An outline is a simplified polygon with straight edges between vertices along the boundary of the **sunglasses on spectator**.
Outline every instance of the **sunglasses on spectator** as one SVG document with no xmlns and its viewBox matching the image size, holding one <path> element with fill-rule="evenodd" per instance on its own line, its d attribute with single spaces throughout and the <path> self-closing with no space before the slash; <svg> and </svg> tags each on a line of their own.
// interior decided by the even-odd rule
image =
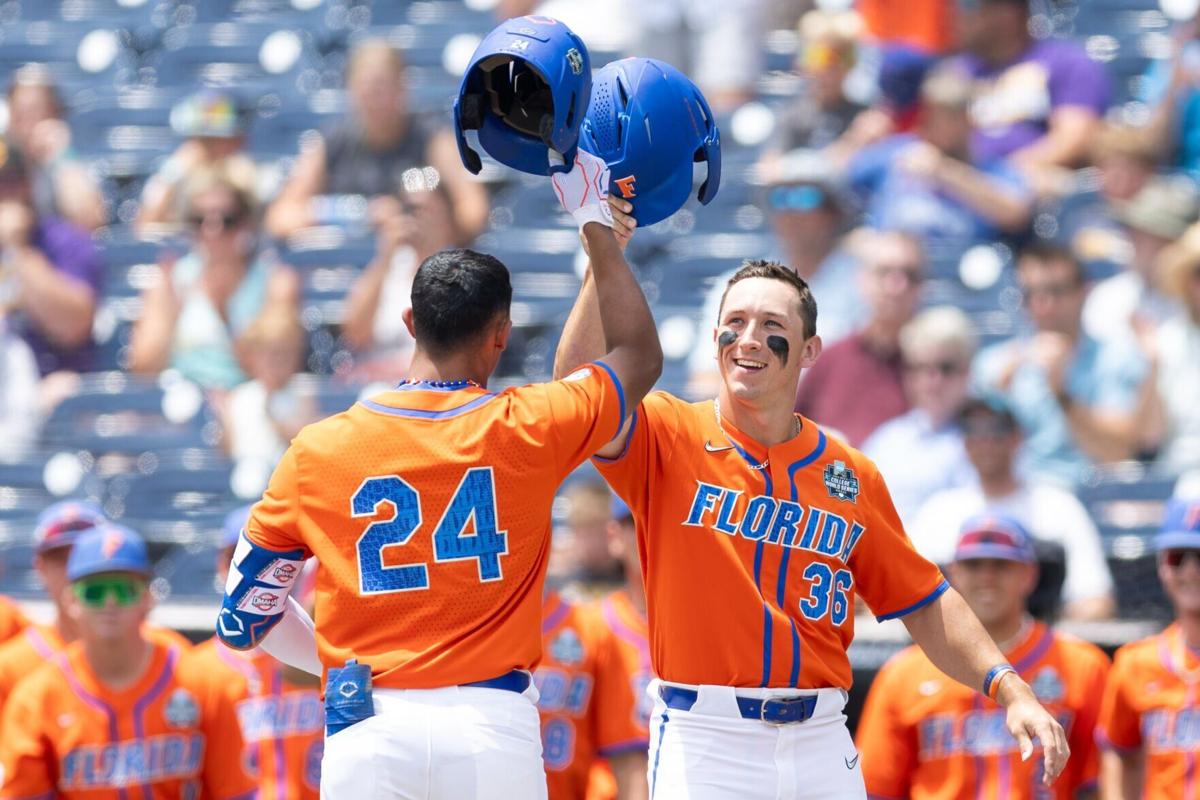
<svg viewBox="0 0 1200 800">
<path fill-rule="evenodd" d="M 244 215 L 238 212 L 211 212 L 206 214 L 195 214 L 189 217 L 189 222 L 193 228 L 200 229 L 207 225 L 213 224 L 218 225 L 223 232 L 236 227 L 244 220 Z"/>
<path fill-rule="evenodd" d="M 1191 560 L 1195 562 L 1196 566 L 1200 567 L 1200 549 L 1169 549 L 1164 552 L 1163 558 L 1165 563 L 1172 568 L 1178 568 L 1182 566 L 1186 560 Z"/>
<path fill-rule="evenodd" d="M 813 211 L 824 207 L 829 199 L 827 193 L 820 187 L 809 184 L 792 186 L 783 186 L 774 188 L 769 192 L 768 201 L 771 209 L 781 211 Z"/>
<path fill-rule="evenodd" d="M 922 268 L 915 266 L 888 265 L 876 265 L 871 270 L 874 276 L 879 278 L 898 277 L 904 280 L 909 287 L 921 285 L 924 278 Z"/>
<path fill-rule="evenodd" d="M 135 579 L 119 576 L 99 576 L 79 579 L 72 586 L 77 598 L 87 608 L 103 608 L 110 596 L 118 606 L 125 607 L 133 605 L 142 597 L 144 585 Z"/>
<path fill-rule="evenodd" d="M 909 362 L 905 364 L 905 369 L 911 372 L 918 373 L 922 372 L 927 373 L 935 373 L 944 378 L 962 374 L 965 370 L 965 365 L 958 361 L 948 360 L 943 361 L 923 362 Z"/>
<path fill-rule="evenodd" d="M 1067 297 L 1078 291 L 1080 284 L 1076 282 L 1064 282 L 1060 283 L 1050 283 L 1038 286 L 1021 286 L 1021 297 L 1026 302 L 1037 296 L 1045 296 L 1057 300 Z"/>
</svg>

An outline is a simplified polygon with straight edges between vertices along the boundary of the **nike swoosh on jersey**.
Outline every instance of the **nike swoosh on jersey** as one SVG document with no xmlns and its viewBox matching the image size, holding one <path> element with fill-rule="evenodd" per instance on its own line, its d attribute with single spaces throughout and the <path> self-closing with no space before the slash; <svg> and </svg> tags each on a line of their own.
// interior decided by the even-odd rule
<svg viewBox="0 0 1200 800">
<path fill-rule="evenodd" d="M 844 759 L 845 764 L 847 769 L 853 770 L 858 763 L 859 759 L 859 754 L 855 754 L 857 755 L 852 759 Z"/>
<path fill-rule="evenodd" d="M 725 447 L 715 447 L 708 441 L 706 441 L 704 446 L 706 451 L 710 453 L 715 453 L 722 452 L 733 449 L 733 445 L 723 446 Z"/>
</svg>

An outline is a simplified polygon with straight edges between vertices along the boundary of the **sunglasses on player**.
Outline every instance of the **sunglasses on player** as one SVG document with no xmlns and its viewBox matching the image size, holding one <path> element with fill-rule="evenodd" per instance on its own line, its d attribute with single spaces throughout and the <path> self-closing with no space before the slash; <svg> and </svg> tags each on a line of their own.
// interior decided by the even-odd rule
<svg viewBox="0 0 1200 800">
<path fill-rule="evenodd" d="M 1169 566 L 1173 568 L 1178 568 L 1182 566 L 1186 560 L 1191 560 L 1195 562 L 1196 566 L 1200 567 L 1200 549 L 1169 549 L 1164 552 L 1163 557 L 1164 562 Z"/>
<path fill-rule="evenodd" d="M 90 608 L 103 608 L 111 596 L 117 606 L 127 607 L 133 605 L 140 600 L 145 589 L 144 583 L 132 578 L 117 576 L 98 576 L 79 579 L 73 585 L 74 594 L 84 606 Z"/>
</svg>

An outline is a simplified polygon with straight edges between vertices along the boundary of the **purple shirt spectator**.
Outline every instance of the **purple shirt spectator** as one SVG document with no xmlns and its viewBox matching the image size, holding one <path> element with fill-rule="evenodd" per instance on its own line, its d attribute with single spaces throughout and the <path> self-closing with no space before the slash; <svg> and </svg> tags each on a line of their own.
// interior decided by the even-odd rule
<svg viewBox="0 0 1200 800">
<path fill-rule="evenodd" d="M 1102 116 L 1109 105 L 1111 94 L 1109 79 L 1102 66 L 1092 61 L 1075 42 L 1051 39 L 1035 41 L 1019 59 L 1004 67 L 992 67 L 974 55 L 962 55 L 958 62 L 977 84 L 976 94 L 972 109 L 973 121 L 976 127 L 972 144 L 973 156 L 977 163 L 1005 157 L 1035 142 L 1047 132 L 1052 113 L 1060 107 L 1083 106 Z"/>
<path fill-rule="evenodd" d="M 40 217 L 31 237 L 31 244 L 41 251 L 58 272 L 72 276 L 87 285 L 98 297 L 102 286 L 103 269 L 97 250 L 86 231 L 64 220 L 54 217 Z M 88 371 L 94 368 L 95 344 L 90 341 L 82 347 L 66 350 L 56 346 L 34 328 L 27 317 L 18 312 L 8 318 L 13 331 L 28 344 L 34 355 L 41 375 L 61 370 Z"/>
<path fill-rule="evenodd" d="M 821 425 L 837 429 L 853 446 L 858 446 L 884 422 L 904 413 L 908 408 L 902 385 L 902 366 L 899 350 L 889 353 L 873 351 L 862 332 L 858 332 L 826 349 L 811 369 L 806 372 L 799 386 L 796 410 Z"/>
</svg>

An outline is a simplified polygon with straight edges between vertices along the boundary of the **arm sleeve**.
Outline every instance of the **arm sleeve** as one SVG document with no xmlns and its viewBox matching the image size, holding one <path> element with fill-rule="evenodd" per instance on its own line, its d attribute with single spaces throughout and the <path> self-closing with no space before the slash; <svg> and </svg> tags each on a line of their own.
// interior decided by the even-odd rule
<svg viewBox="0 0 1200 800">
<path fill-rule="evenodd" d="M 860 459 L 857 463 L 863 467 L 863 488 L 857 502 L 869 504 L 866 528 L 849 555 L 847 562 L 854 576 L 856 590 L 880 620 L 899 618 L 923 607 L 934 600 L 950 587 L 938 567 L 917 552 L 905 533 L 886 486 L 878 472 L 868 460 Z"/>
<path fill-rule="evenodd" d="M 545 413 L 540 415 L 543 434 L 551 443 L 558 475 L 567 475 L 618 434 L 628 411 L 625 404 L 624 390 L 615 372 L 601 360 L 584 365 L 560 380 L 529 387 L 541 394 L 540 402 L 545 404 Z"/>
<path fill-rule="evenodd" d="M 251 543 L 271 551 L 284 552 L 300 549 L 304 552 L 302 558 L 306 559 L 314 554 L 304 541 L 300 529 L 300 501 L 298 455 L 298 445 L 294 443 L 287 450 L 274 471 L 262 499 L 254 505 L 246 525 L 245 534 Z"/>
<path fill-rule="evenodd" d="M 261 649 L 282 663 L 313 675 L 321 676 L 323 671 L 319 658 L 315 634 L 315 624 L 303 607 L 290 595 L 286 600 L 286 608 L 279 622 L 262 641 Z"/>
<path fill-rule="evenodd" d="M 672 452 L 681 422 L 678 405 L 682 402 L 660 391 L 646 398 L 634 412 L 625 448 L 617 457 L 611 459 L 595 456 L 592 461 L 617 495 L 621 497 L 634 513 L 636 520 L 644 520 L 650 504 L 650 496 L 656 476 L 662 473 L 662 460 Z"/>
<path fill-rule="evenodd" d="M 1099 749 L 1096 742 L 1096 726 L 1099 710 L 1098 704 L 1086 699 L 1102 696 L 1110 665 L 1107 656 L 1100 652 L 1086 654 L 1075 667 L 1079 672 L 1078 680 L 1084 691 L 1081 695 L 1085 700 L 1080 709 L 1069 734 L 1070 760 L 1073 773 L 1070 788 L 1077 791 L 1096 787 L 1099 779 Z"/>
<path fill-rule="evenodd" d="M 1118 650 L 1112 669 L 1108 671 L 1095 729 L 1097 742 L 1100 746 L 1126 752 L 1134 751 L 1141 747 L 1140 714 L 1131 700 L 1130 693 L 1132 688 L 1133 664 L 1128 651 Z"/>
<path fill-rule="evenodd" d="M 902 665 L 898 660 L 899 654 L 883 666 L 875 678 L 867 695 L 857 729 L 856 746 L 860 755 L 863 776 L 869 798 L 908 798 L 912 776 L 917 766 L 918 756 L 915 732 L 900 719 L 900 699 L 906 696 Z"/>
<path fill-rule="evenodd" d="M 41 723 L 48 711 L 39 707 L 38 687 L 26 685 L 22 691 L 14 691 L 11 702 L 6 703 L 0 723 L 0 797 L 4 800 L 38 800 L 55 797 L 55 786 L 51 765 L 56 757 L 41 728 Z"/>
</svg>

